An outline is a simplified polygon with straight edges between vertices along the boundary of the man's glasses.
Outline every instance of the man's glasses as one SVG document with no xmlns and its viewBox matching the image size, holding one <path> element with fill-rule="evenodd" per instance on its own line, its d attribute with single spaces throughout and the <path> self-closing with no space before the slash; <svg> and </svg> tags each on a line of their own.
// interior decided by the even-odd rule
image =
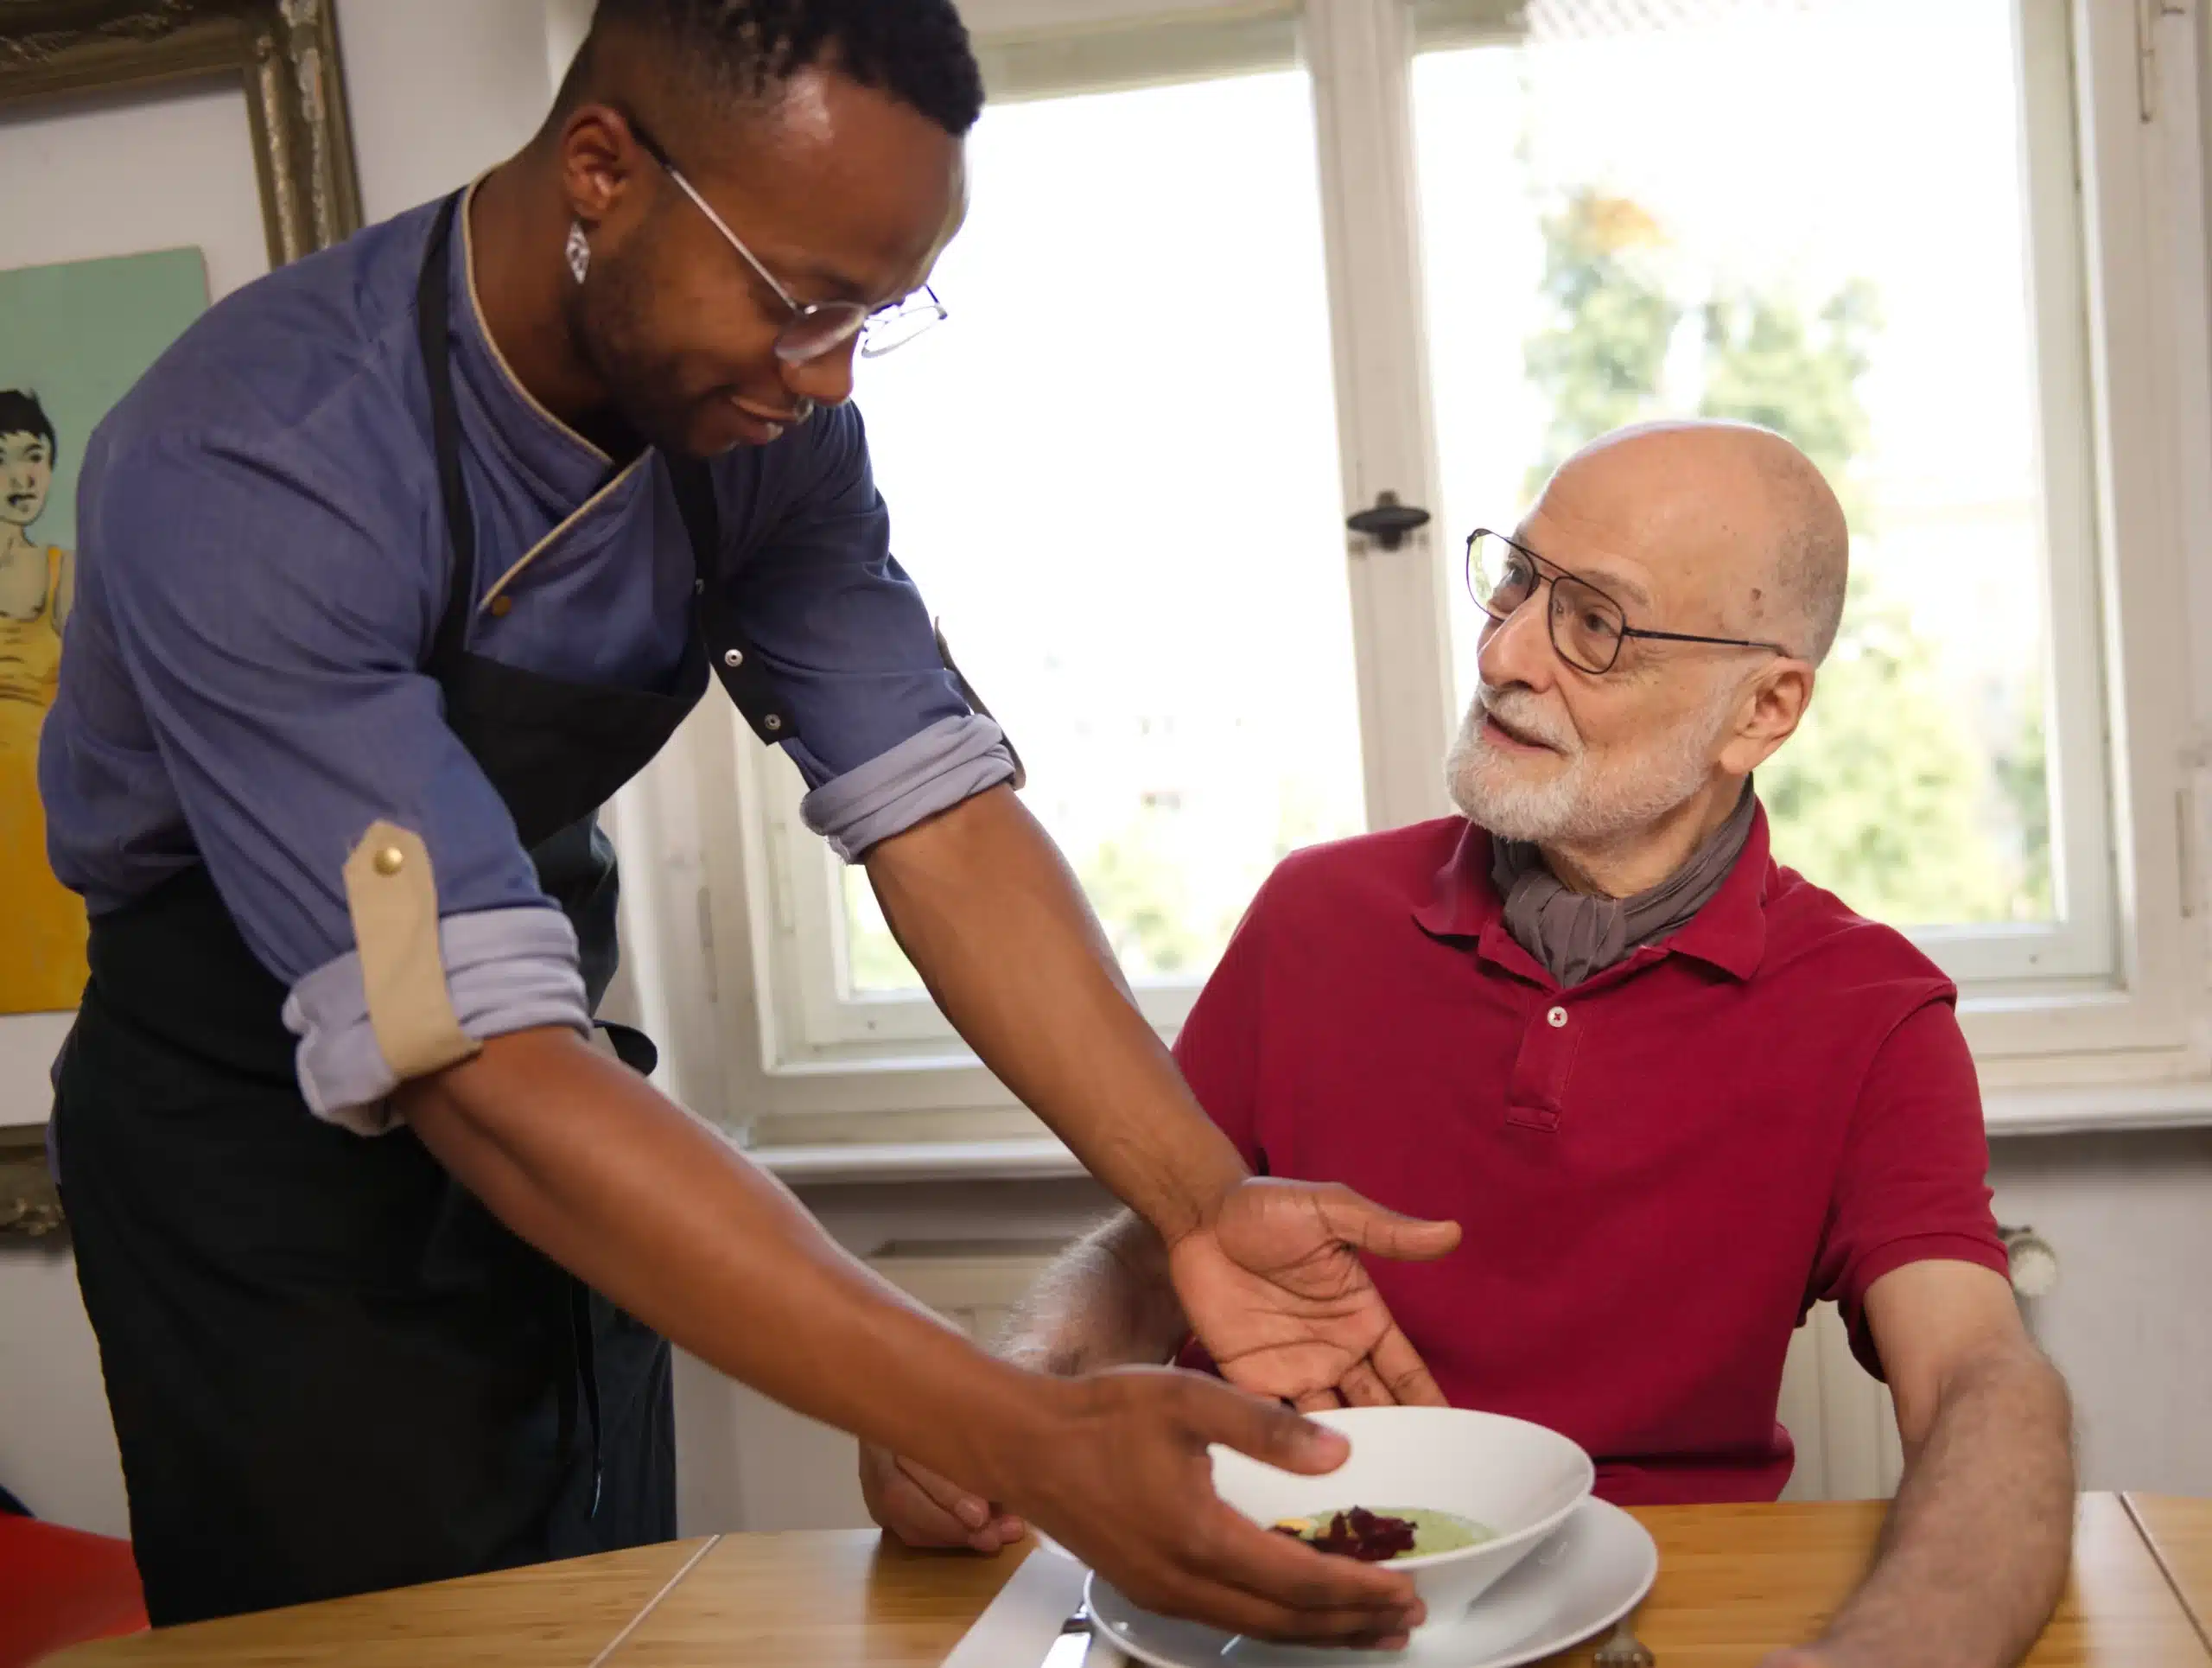
<svg viewBox="0 0 2212 1668">
<path fill-rule="evenodd" d="M 632 134 L 639 144 L 703 214 L 791 314 L 773 345 L 777 358 L 788 366 L 804 366 L 836 351 L 858 334 L 861 357 L 877 359 L 905 345 L 947 317 L 947 310 L 927 285 L 899 302 L 874 312 L 862 303 L 849 302 L 803 303 L 796 300 L 753 254 L 640 124 L 626 116 Z"/>
<path fill-rule="evenodd" d="M 1494 621 L 1503 624 L 1548 583 L 1551 589 L 1548 619 L 1551 644 L 1564 661 L 1585 672 L 1601 676 L 1613 669 L 1628 639 L 1640 639 L 1760 649 L 1787 656 L 1791 651 L 1778 643 L 1670 633 L 1630 627 L 1621 605 L 1592 584 L 1499 533 L 1480 527 L 1469 536 L 1466 545 L 1466 583 L 1472 599 Z"/>
</svg>

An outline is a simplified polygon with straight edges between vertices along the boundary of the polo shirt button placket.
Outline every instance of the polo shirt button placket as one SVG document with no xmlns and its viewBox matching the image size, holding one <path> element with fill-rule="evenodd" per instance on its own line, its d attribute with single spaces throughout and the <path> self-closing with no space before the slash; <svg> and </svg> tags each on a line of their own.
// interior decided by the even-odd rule
<svg viewBox="0 0 2212 1668">
<path fill-rule="evenodd" d="M 1554 1003 L 1541 1011 L 1541 1024 L 1533 1016 L 1523 1036 L 1510 1082 L 1506 1121 L 1517 1126 L 1548 1132 L 1556 1131 L 1563 1109 L 1563 1100 L 1579 1035 L 1568 1035 L 1569 1011 L 1563 1003 Z"/>
</svg>

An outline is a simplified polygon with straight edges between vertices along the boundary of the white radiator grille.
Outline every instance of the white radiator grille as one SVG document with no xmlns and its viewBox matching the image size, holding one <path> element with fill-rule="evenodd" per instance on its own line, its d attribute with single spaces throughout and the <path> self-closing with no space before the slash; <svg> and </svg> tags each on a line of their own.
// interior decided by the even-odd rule
<svg viewBox="0 0 2212 1668">
<path fill-rule="evenodd" d="M 724 1526 L 753 1531 L 864 1527 L 870 1522 L 857 1484 L 855 1445 L 850 1436 L 801 1417 L 742 1387 L 734 1387 L 734 1444 L 741 1521 Z M 988 1249 L 971 1245 L 893 1245 L 867 1259 L 871 1268 L 987 1345 L 995 1336 L 1008 1311 L 1048 1261 L 1056 1246 L 1024 1244 Z M 687 1532 L 697 1532 L 702 1525 L 686 1524 Z"/>
<path fill-rule="evenodd" d="M 1821 1303 L 1793 1337 L 1784 1374 L 1778 1417 L 1794 1437 L 1797 1464 L 1783 1498 L 1794 1500 L 1889 1498 L 1901 1478 L 1903 1459 L 1889 1391 L 1859 1366 L 1835 1305 Z"/>
</svg>

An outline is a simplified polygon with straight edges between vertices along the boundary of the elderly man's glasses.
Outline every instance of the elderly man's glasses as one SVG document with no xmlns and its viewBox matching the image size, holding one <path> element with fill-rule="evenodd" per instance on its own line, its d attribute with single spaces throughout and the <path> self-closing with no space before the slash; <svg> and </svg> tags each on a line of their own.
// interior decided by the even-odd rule
<svg viewBox="0 0 2212 1668">
<path fill-rule="evenodd" d="M 1548 584 L 1551 587 L 1548 620 L 1552 646 L 1564 661 L 1585 672 L 1600 676 L 1614 669 L 1626 640 L 1639 639 L 1761 649 L 1788 656 L 1791 651 L 1778 643 L 1663 632 L 1630 627 L 1621 605 L 1592 584 L 1500 533 L 1480 527 L 1469 536 L 1466 546 L 1466 581 L 1471 598 L 1494 621 L 1503 623 Z"/>
<path fill-rule="evenodd" d="M 704 215 L 791 314 L 773 345 L 776 356 L 787 366 L 803 366 L 833 353 L 858 334 L 861 357 L 878 358 L 903 347 L 949 315 L 929 286 L 879 311 L 854 302 L 803 303 L 795 299 L 754 255 L 670 158 L 668 153 L 633 119 L 626 118 L 636 142 Z"/>
</svg>

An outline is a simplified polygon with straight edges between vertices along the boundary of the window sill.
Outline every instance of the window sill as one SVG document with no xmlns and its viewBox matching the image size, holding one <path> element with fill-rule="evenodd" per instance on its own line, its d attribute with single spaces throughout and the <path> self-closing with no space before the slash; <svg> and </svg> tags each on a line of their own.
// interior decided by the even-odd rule
<svg viewBox="0 0 2212 1668">
<path fill-rule="evenodd" d="M 822 1185 L 983 1181 L 1054 1180 L 1081 1177 L 1087 1173 L 1073 1154 L 1056 1138 L 1047 1136 L 976 1140 L 879 1141 L 773 1145 L 750 1149 L 747 1156 L 791 1187 Z"/>
<path fill-rule="evenodd" d="M 2195 1079 L 2164 1083 L 1992 1089 L 1984 1093 L 1986 1130 L 1991 1136 L 2132 1131 L 2212 1127 L 2212 1079 Z"/>
<path fill-rule="evenodd" d="M 1072 1153 L 1055 1137 L 1041 1136 L 988 1139 L 877 1140 L 768 1145 L 748 1151 L 753 1161 L 793 1187 L 995 1181 L 1065 1180 L 1086 1174 Z M 1986 1125 L 1991 1138 L 2212 1127 L 2212 1079 L 2162 1084 L 1993 1090 L 1985 1096 Z"/>
</svg>

